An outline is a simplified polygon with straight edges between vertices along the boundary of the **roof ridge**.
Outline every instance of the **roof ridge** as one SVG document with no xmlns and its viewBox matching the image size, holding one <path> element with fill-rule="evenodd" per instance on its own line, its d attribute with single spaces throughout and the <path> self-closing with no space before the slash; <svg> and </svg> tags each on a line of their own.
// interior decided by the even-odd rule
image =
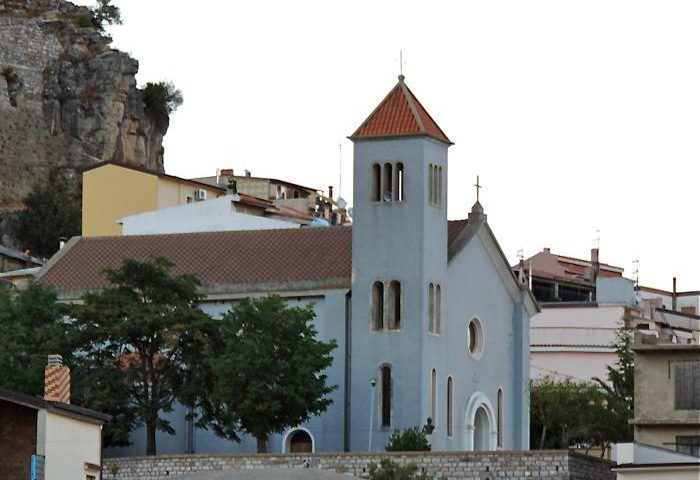
<svg viewBox="0 0 700 480">
<path fill-rule="evenodd" d="M 415 97 L 405 84 L 401 75 L 399 82 L 406 101 L 411 111 L 421 133 L 427 133 L 425 126 L 417 110 L 415 103 Z"/>
</svg>

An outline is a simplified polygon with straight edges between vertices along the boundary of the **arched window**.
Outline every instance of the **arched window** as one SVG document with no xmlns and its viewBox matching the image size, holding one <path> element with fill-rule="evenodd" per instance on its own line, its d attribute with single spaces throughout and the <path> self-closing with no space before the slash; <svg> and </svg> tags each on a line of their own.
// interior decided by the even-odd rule
<svg viewBox="0 0 700 480">
<path fill-rule="evenodd" d="M 399 330 L 401 327 L 401 286 L 400 282 L 394 280 L 389 283 L 388 292 L 388 302 L 389 316 L 388 328 L 394 330 Z"/>
<path fill-rule="evenodd" d="M 451 376 L 449 376 L 447 382 L 447 411 L 446 415 L 447 419 L 447 436 L 452 438 L 453 434 L 453 380 Z"/>
<path fill-rule="evenodd" d="M 381 388 L 380 393 L 381 397 L 380 402 L 381 407 L 380 412 L 380 424 L 382 428 L 387 428 L 391 426 L 392 385 L 391 371 L 391 367 L 387 365 L 383 365 L 381 368 Z"/>
<path fill-rule="evenodd" d="M 470 354 L 477 359 L 481 357 L 484 347 L 484 336 L 483 327 L 478 318 L 474 317 L 469 321 L 467 329 L 467 344 Z"/>
<path fill-rule="evenodd" d="M 381 166 L 377 163 L 372 164 L 371 177 L 371 186 L 370 184 L 371 192 L 371 201 L 381 201 Z"/>
<path fill-rule="evenodd" d="M 396 163 L 395 176 L 395 195 L 394 199 L 397 201 L 403 201 L 405 193 L 404 189 L 405 183 L 404 174 L 405 176 L 403 163 Z"/>
<path fill-rule="evenodd" d="M 441 330 L 441 287 L 438 283 L 435 287 L 435 333 L 440 334 Z"/>
<path fill-rule="evenodd" d="M 283 447 L 285 453 L 314 453 L 314 440 L 310 433 L 304 429 L 297 429 L 289 432 L 286 436 Z"/>
<path fill-rule="evenodd" d="M 497 395 L 497 446 L 502 448 L 503 444 L 503 392 L 499 387 Z"/>
<path fill-rule="evenodd" d="M 380 281 L 375 281 L 372 286 L 371 305 L 371 329 L 373 330 L 382 331 L 384 324 L 384 284 Z"/>
<path fill-rule="evenodd" d="M 389 163 L 385 163 L 384 167 L 383 180 L 383 200 L 389 202 L 393 200 L 393 192 L 392 183 L 393 179 L 392 172 L 392 165 Z"/>
<path fill-rule="evenodd" d="M 433 167 L 433 195 L 432 202 L 435 206 L 438 202 L 438 168 L 435 164 Z"/>
<path fill-rule="evenodd" d="M 433 165 L 431 164 L 429 165 L 428 190 L 428 202 L 431 206 L 432 205 L 433 199 Z"/>
<path fill-rule="evenodd" d="M 431 374 L 431 417 L 433 421 L 433 425 L 437 424 L 436 423 L 436 418 L 437 396 L 437 374 L 436 369 L 432 369 Z"/>
<path fill-rule="evenodd" d="M 436 203 L 441 206 L 442 206 L 443 202 L 443 185 L 442 166 L 438 167 L 438 182 L 437 195 L 437 199 Z"/>
<path fill-rule="evenodd" d="M 434 284 L 430 282 L 428 290 L 428 309 L 429 331 L 430 333 L 434 333 L 435 329 L 434 316 Z"/>
</svg>

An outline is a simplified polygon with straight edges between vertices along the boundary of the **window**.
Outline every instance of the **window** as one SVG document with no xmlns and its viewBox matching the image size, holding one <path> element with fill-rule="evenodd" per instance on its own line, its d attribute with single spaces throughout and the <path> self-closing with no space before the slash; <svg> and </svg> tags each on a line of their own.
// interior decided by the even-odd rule
<svg viewBox="0 0 700 480">
<path fill-rule="evenodd" d="M 686 306 L 680 308 L 681 313 L 687 314 L 696 315 L 696 307 L 694 306 Z"/>
<path fill-rule="evenodd" d="M 503 444 L 502 440 L 503 438 L 503 427 L 502 423 L 503 417 L 502 419 L 503 413 L 503 401 L 502 397 L 503 397 L 502 389 L 499 388 L 497 395 L 497 446 L 502 448 Z"/>
<path fill-rule="evenodd" d="M 675 410 L 700 410 L 700 361 L 677 362 L 674 366 L 675 400 Z"/>
<path fill-rule="evenodd" d="M 453 380 L 451 376 L 449 376 L 447 382 L 447 436 L 452 438 L 453 434 Z"/>
<path fill-rule="evenodd" d="M 392 330 L 399 330 L 401 327 L 401 286 L 399 282 L 394 280 L 389 283 L 388 293 L 389 321 L 388 328 Z"/>
<path fill-rule="evenodd" d="M 433 191 L 433 177 L 434 173 L 433 166 L 432 164 L 429 164 L 429 168 L 428 191 L 428 201 L 430 205 L 431 203 L 432 205 L 434 196 Z"/>
<path fill-rule="evenodd" d="M 700 436 L 676 436 L 676 450 L 677 452 L 695 456 L 700 458 Z"/>
<path fill-rule="evenodd" d="M 404 183 L 405 185 L 404 176 L 404 170 L 403 163 L 396 163 L 395 176 L 396 177 L 394 182 L 395 186 L 395 194 L 394 199 L 397 201 L 404 201 Z"/>
<path fill-rule="evenodd" d="M 391 424 L 391 400 L 392 390 L 391 367 L 387 365 L 381 366 L 381 388 L 380 392 L 381 398 L 380 402 L 381 407 L 380 416 L 381 414 L 380 424 L 382 428 L 388 428 Z"/>
<path fill-rule="evenodd" d="M 443 184 L 442 169 L 441 165 L 438 169 L 437 193 L 436 205 L 442 206 L 443 202 Z"/>
<path fill-rule="evenodd" d="M 431 418 L 433 421 L 434 426 L 436 422 L 437 390 L 437 374 L 436 369 L 432 369 L 431 374 Z"/>
<path fill-rule="evenodd" d="M 384 324 L 384 284 L 380 281 L 375 281 L 372 287 L 371 304 L 372 317 L 371 324 L 372 330 L 383 330 Z"/>
<path fill-rule="evenodd" d="M 433 181 L 433 189 L 432 187 L 433 194 L 432 201 L 433 205 L 437 205 L 438 193 L 438 167 L 435 165 L 433 165 L 433 173 L 432 177 Z"/>
<path fill-rule="evenodd" d="M 429 332 L 433 334 L 435 330 L 434 315 L 434 284 L 430 282 L 428 290 L 428 312 Z"/>
<path fill-rule="evenodd" d="M 435 287 L 435 333 L 440 335 L 441 329 L 441 287 L 438 283 Z"/>
<path fill-rule="evenodd" d="M 371 192 L 371 201 L 381 201 L 381 166 L 377 163 L 372 164 L 371 177 L 371 186 L 370 184 Z"/>
<path fill-rule="evenodd" d="M 392 172 L 392 164 L 386 162 L 384 166 L 383 181 L 383 201 L 388 202 L 393 201 L 392 184 L 392 179 L 393 181 Z"/>
<path fill-rule="evenodd" d="M 480 358 L 483 352 L 483 345 L 484 341 L 483 336 L 483 329 L 480 321 L 475 317 L 469 321 L 467 332 L 467 342 L 469 353 L 476 359 Z"/>
</svg>

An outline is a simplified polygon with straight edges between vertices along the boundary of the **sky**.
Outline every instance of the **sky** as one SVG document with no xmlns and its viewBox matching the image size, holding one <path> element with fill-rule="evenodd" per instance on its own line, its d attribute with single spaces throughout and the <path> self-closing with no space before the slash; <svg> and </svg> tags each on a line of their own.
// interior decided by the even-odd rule
<svg viewBox="0 0 700 480">
<path fill-rule="evenodd" d="M 475 179 L 480 176 L 482 202 L 490 224 L 511 264 L 517 262 L 519 249 L 528 257 L 548 246 L 555 253 L 589 259 L 591 247 L 600 246 L 601 261 L 625 268 L 625 275 L 634 278 L 638 258 L 640 284 L 669 290 L 676 275 L 679 290 L 700 290 L 700 194 L 700 4 L 697 0 L 477 1 L 254 1 L 112 0 L 122 11 L 123 25 L 108 28 L 115 46 L 140 60 L 139 84 L 170 79 L 183 93 L 184 103 L 173 115 L 165 143 L 165 172 L 184 177 L 214 175 L 218 167 L 278 178 L 324 190 L 331 184 L 344 198 L 352 203 L 352 144 L 347 138 L 398 81 L 401 50 L 406 83 L 454 143 L 449 152 L 448 218 L 465 218 L 475 199 Z"/>
</svg>

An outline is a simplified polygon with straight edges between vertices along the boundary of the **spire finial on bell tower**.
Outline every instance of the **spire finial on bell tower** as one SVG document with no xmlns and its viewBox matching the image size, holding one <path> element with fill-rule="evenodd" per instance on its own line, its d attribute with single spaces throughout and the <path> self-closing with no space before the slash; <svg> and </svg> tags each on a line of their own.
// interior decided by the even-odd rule
<svg viewBox="0 0 700 480">
<path fill-rule="evenodd" d="M 480 183 L 480 178 L 478 174 L 477 176 L 476 183 L 474 186 L 476 189 L 476 202 L 478 203 L 480 200 L 480 189 L 483 188 L 481 184 Z"/>
</svg>

